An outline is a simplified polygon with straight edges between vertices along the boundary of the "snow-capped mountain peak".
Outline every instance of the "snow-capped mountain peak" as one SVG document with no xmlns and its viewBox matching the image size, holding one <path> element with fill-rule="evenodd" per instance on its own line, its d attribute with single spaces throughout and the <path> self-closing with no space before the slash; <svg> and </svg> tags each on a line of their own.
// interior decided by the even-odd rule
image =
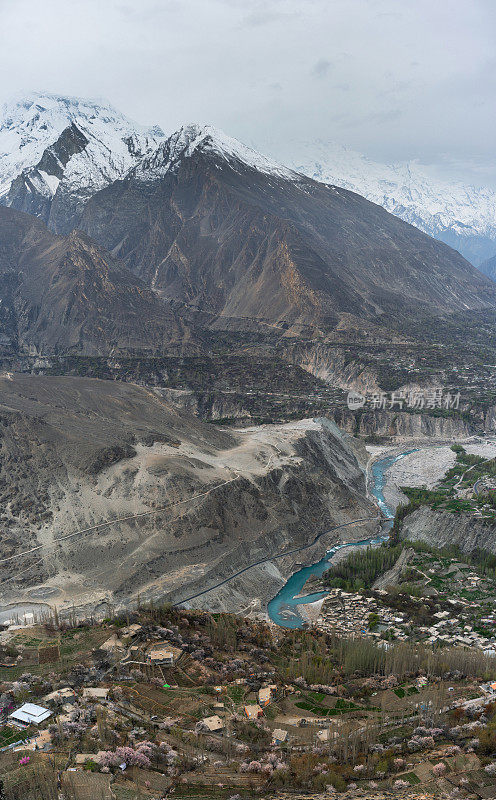
<svg viewBox="0 0 496 800">
<path fill-rule="evenodd" d="M 182 160 L 198 152 L 217 155 L 216 166 L 221 170 L 223 160 L 236 170 L 251 168 L 267 175 L 299 182 L 302 175 L 357 192 L 422 230 L 454 247 L 476 265 L 496 254 L 496 191 L 486 187 L 472 187 L 460 181 L 441 178 L 430 168 L 415 162 L 392 164 L 379 163 L 333 142 L 314 141 L 298 142 L 287 140 L 262 147 L 275 158 L 265 156 L 210 125 L 189 124 L 166 138 L 159 127 L 146 128 L 132 122 L 104 100 L 90 100 L 40 92 L 18 96 L 5 106 L 0 117 L 0 203 L 40 216 L 56 232 L 66 233 L 77 224 L 87 201 L 99 190 L 128 175 L 143 181 L 154 181 L 177 169 Z"/>
<path fill-rule="evenodd" d="M 125 174 L 145 156 L 155 149 L 164 136 L 160 128 L 145 128 L 132 122 L 106 102 L 45 93 L 32 93 L 16 97 L 4 107 L 0 122 L 0 202 L 42 216 L 48 223 L 52 214 L 52 201 L 62 194 L 73 197 L 76 204 Z M 64 229 L 63 221 L 59 217 L 59 226 L 55 221 L 52 227 Z"/>
<path fill-rule="evenodd" d="M 296 172 L 281 165 L 214 127 L 210 125 L 191 124 L 182 127 L 163 142 L 159 146 L 149 157 L 145 157 L 132 173 L 135 177 L 144 181 L 152 181 L 160 178 L 169 172 L 174 171 L 182 160 L 190 157 L 197 151 L 215 154 L 224 160 L 229 162 L 231 166 L 235 166 L 237 162 L 261 172 L 293 180 L 297 180 L 299 176 Z"/>
</svg>

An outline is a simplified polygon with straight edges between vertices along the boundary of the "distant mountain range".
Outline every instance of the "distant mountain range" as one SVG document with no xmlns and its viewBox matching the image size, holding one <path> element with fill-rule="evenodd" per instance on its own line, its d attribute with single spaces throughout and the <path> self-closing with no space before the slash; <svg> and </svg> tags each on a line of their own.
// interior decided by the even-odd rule
<svg viewBox="0 0 496 800">
<path fill-rule="evenodd" d="M 159 127 L 144 128 L 130 121 L 104 101 L 92 101 L 43 93 L 34 93 L 15 99 L 5 107 L 0 122 L 0 203 L 40 216 L 54 232 L 67 233 L 78 220 L 88 199 L 96 192 L 128 174 L 130 170 L 143 163 L 153 167 L 154 153 L 166 137 Z M 458 250 L 477 266 L 496 254 L 496 192 L 488 188 L 479 188 L 442 180 L 426 168 L 416 163 L 380 164 L 335 143 L 313 142 L 290 142 L 283 143 L 289 169 L 279 167 L 279 174 L 300 172 L 318 181 L 355 191 L 399 217 Z M 257 168 L 271 161 L 238 143 L 234 147 L 247 158 L 256 158 Z M 217 131 L 214 138 L 235 141 Z M 273 150 L 280 152 L 280 144 Z"/>
<path fill-rule="evenodd" d="M 3 196 L 11 208 L 0 207 L 0 333 L 4 347 L 39 354 L 69 352 L 92 354 L 206 352 L 204 331 L 232 328 L 272 331 L 285 342 L 293 338 L 317 340 L 334 332 L 338 337 L 390 341 L 407 331 L 409 321 L 434 321 L 453 312 L 496 309 L 496 286 L 455 251 L 355 193 L 319 182 L 283 167 L 209 126 L 186 126 L 167 138 L 147 134 L 133 140 L 137 147 L 119 151 L 130 168 L 121 175 L 113 159 L 111 168 L 102 160 L 103 144 L 83 144 L 93 123 L 89 114 L 83 123 L 76 118 L 59 134 L 63 121 L 57 120 L 57 155 L 52 144 L 46 146 L 35 168 L 26 168 Z M 38 191 L 33 174 L 41 174 L 48 188 L 57 170 L 61 176 L 51 195 Z M 23 191 L 14 193 L 13 186 L 22 184 Z M 108 124 L 113 131 L 115 115 Z"/>
<path fill-rule="evenodd" d="M 388 164 L 376 162 L 350 149 L 333 142 L 288 140 L 283 146 L 283 152 L 287 154 L 284 161 L 292 168 L 319 181 L 344 187 L 358 193 L 427 233 L 456 249 L 477 266 L 489 257 L 496 255 L 496 191 L 487 187 L 472 186 L 457 180 L 448 180 L 440 178 L 433 169 L 414 161 Z M 267 151 L 278 150 L 274 145 L 267 144 Z"/>
</svg>

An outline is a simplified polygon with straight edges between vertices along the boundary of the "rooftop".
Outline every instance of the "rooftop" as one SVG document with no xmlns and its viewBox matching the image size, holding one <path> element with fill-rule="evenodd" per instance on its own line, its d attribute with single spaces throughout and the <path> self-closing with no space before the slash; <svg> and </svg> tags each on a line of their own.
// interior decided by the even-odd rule
<svg viewBox="0 0 496 800">
<path fill-rule="evenodd" d="M 30 703 L 25 703 L 18 709 L 11 714 L 9 718 L 27 725 L 32 724 L 39 724 L 51 716 L 51 711 L 43 707 Z"/>
</svg>

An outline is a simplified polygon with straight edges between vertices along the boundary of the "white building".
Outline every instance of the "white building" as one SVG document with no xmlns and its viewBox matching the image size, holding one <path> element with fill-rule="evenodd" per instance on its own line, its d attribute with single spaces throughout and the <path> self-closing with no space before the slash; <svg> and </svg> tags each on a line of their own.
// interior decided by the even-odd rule
<svg viewBox="0 0 496 800">
<path fill-rule="evenodd" d="M 30 703 L 25 703 L 18 709 L 12 713 L 9 717 L 15 723 L 22 726 L 27 726 L 33 724 L 38 725 L 51 716 L 51 711 L 40 706 Z"/>
</svg>

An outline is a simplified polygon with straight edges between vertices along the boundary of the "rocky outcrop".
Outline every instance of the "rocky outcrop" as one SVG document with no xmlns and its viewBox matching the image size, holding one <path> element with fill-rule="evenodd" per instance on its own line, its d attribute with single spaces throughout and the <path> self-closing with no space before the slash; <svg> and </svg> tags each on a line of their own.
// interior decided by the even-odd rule
<svg viewBox="0 0 496 800">
<path fill-rule="evenodd" d="M 245 406 L 242 396 L 219 391 L 197 392 L 190 390 L 183 390 L 164 388 L 160 388 L 160 395 L 177 408 L 197 416 L 201 419 L 214 421 L 225 420 L 249 420 L 251 415 L 249 410 Z"/>
<path fill-rule="evenodd" d="M 464 552 L 469 553 L 478 548 L 496 553 L 496 524 L 490 520 L 482 520 L 468 514 L 455 514 L 439 511 L 433 511 L 426 507 L 422 507 L 408 515 L 404 520 L 401 533 L 403 539 L 424 541 L 438 548 L 450 545 L 456 545 Z"/>
<path fill-rule="evenodd" d="M 35 215 L 48 224 L 53 204 L 53 189 L 59 186 L 64 175 L 64 171 L 71 157 L 83 151 L 88 144 L 88 139 L 73 122 L 62 132 L 57 140 L 45 150 L 38 164 L 24 171 L 14 178 L 9 191 L 4 200 L 6 205 L 21 211 Z M 68 216 L 74 219 L 77 211 L 77 200 L 72 196 Z"/>
<path fill-rule="evenodd" d="M 94 453 L 88 462 L 81 465 L 82 469 L 89 474 L 96 474 L 113 464 L 125 459 L 131 458 L 137 455 L 136 450 L 128 443 L 123 445 L 115 445 L 102 448 Z"/>
<path fill-rule="evenodd" d="M 486 431 L 490 431 L 494 432 L 496 429 L 496 406 L 492 405 L 486 411 L 484 415 L 484 428 Z"/>
</svg>

